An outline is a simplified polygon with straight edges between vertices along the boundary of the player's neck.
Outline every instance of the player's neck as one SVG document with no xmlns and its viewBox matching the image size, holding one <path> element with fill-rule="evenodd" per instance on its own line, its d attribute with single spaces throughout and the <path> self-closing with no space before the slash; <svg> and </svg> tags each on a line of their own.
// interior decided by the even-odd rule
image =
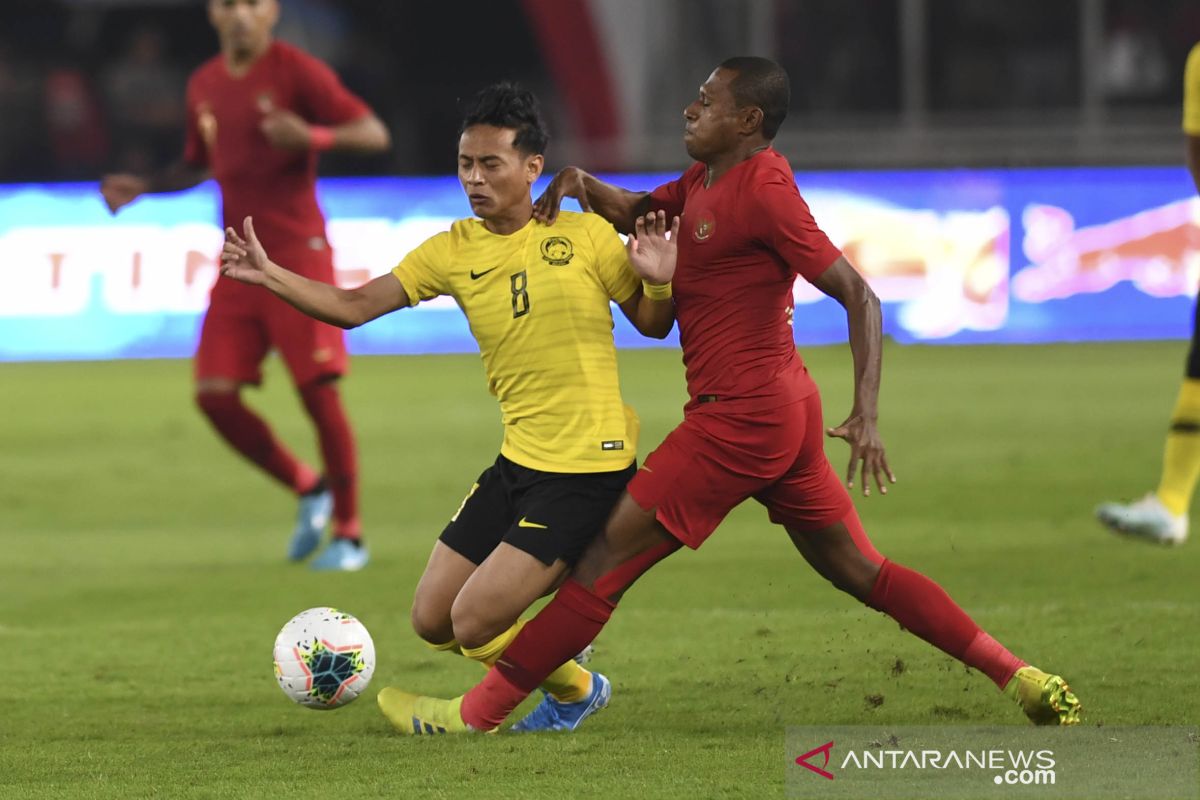
<svg viewBox="0 0 1200 800">
<path fill-rule="evenodd" d="M 771 143 L 755 140 L 742 143 L 731 151 L 722 154 L 706 163 L 707 168 L 705 186 L 710 186 L 731 169 L 738 164 L 769 148 Z"/>
<path fill-rule="evenodd" d="M 239 78 L 247 74 L 254 65 L 269 49 L 273 40 L 268 37 L 261 46 L 250 51 L 238 52 L 232 49 L 227 49 L 223 51 L 224 62 L 230 77 Z"/>
<path fill-rule="evenodd" d="M 513 234 L 526 226 L 532 217 L 532 203 L 530 202 L 506 213 L 485 219 L 483 223 L 488 231 L 495 234 L 505 236 Z"/>
</svg>

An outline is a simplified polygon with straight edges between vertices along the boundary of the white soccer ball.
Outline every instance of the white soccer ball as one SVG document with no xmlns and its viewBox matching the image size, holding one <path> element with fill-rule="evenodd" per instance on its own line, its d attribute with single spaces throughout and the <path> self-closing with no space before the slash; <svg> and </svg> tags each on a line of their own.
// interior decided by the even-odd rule
<svg viewBox="0 0 1200 800">
<path fill-rule="evenodd" d="M 273 657 L 275 674 L 282 691 L 293 701 L 309 708 L 327 710 L 343 706 L 354 700 L 368 685 L 375 667 L 374 643 L 364 625 L 354 616 L 334 608 L 320 607 L 301 612 L 284 625 L 275 640 Z"/>
</svg>

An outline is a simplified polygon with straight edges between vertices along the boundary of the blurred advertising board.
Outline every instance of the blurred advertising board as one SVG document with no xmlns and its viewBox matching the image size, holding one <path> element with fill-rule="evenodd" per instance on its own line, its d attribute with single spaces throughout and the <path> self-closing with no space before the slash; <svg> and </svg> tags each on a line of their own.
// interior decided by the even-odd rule
<svg viewBox="0 0 1200 800">
<path fill-rule="evenodd" d="M 870 282 L 884 303 L 885 332 L 900 342 L 1018 343 L 1187 337 L 1191 329 L 1191 306 L 1200 274 L 1200 200 L 1183 168 L 1075 168 L 1071 169 L 802 173 L 796 179 L 820 224 Z M 222 239 L 215 186 L 209 182 L 189 192 L 143 198 L 113 217 L 107 213 L 93 184 L 0 185 L 0 361 L 188 356 L 193 350 Z M 324 179 L 319 188 L 341 283 L 350 287 L 387 271 L 414 246 L 469 212 L 460 187 L 453 177 L 423 178 Z M 474 351 L 469 330 L 452 298 L 441 298 L 349 332 L 350 349 L 359 355 Z M 845 341 L 845 315 L 836 304 L 802 281 L 795 288 L 794 336 L 799 344 Z M 622 348 L 662 344 L 641 338 L 617 313 L 616 337 Z M 611 175 L 611 179 L 631 188 L 651 188 L 674 175 Z"/>
</svg>

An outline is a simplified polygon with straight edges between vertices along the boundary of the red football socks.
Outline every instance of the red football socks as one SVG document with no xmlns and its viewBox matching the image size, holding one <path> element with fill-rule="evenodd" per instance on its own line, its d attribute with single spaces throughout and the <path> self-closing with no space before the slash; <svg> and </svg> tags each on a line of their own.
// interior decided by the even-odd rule
<svg viewBox="0 0 1200 800">
<path fill-rule="evenodd" d="M 527 624 L 503 653 L 482 681 L 465 695 L 461 707 L 462 720 L 477 730 L 486 731 L 496 727 L 556 668 L 573 657 L 594 640 L 616 607 L 573 580 L 568 580 L 558 590 L 552 601 Z"/>
<path fill-rule="evenodd" d="M 923 575 L 893 562 L 885 560 L 865 605 L 889 615 L 907 630 L 952 656 L 984 673 L 1002 689 L 1015 672 L 1025 664 L 976 625 L 939 585 Z"/>
<path fill-rule="evenodd" d="M 316 427 L 325 467 L 325 479 L 334 496 L 333 531 L 335 536 L 358 540 L 361 536 L 361 523 L 358 516 L 357 467 L 355 441 L 336 384 L 326 381 L 306 385 L 300 389 L 301 398 Z"/>
<path fill-rule="evenodd" d="M 313 470 L 299 461 L 277 440 L 264 420 L 244 405 L 238 392 L 201 392 L 196 395 L 196 403 L 210 421 L 217 433 L 237 451 L 281 483 L 297 492 L 303 491 L 316 482 L 318 477 Z"/>
</svg>

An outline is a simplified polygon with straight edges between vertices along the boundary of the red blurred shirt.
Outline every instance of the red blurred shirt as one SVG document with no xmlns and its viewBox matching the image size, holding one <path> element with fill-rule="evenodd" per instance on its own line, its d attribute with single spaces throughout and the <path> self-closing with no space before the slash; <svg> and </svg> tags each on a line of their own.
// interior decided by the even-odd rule
<svg viewBox="0 0 1200 800">
<path fill-rule="evenodd" d="M 317 154 L 313 151 L 291 151 L 272 148 L 259 127 L 268 108 L 289 109 L 311 124 L 336 126 L 370 114 L 369 106 L 343 86 L 334 72 L 320 60 L 285 42 L 274 41 L 243 77 L 231 77 L 221 54 L 199 66 L 190 78 L 187 90 L 188 123 L 184 159 L 191 165 L 210 168 L 221 190 L 224 224 L 241 232 L 244 216 L 253 215 L 256 233 L 269 253 L 273 255 L 305 249 L 310 251 L 326 249 L 324 219 L 315 194 Z M 304 260 L 288 263 L 303 272 Z"/>
<path fill-rule="evenodd" d="M 669 218 L 682 213 L 677 267 L 673 281 L 673 292 L 692 410 L 701 396 L 716 395 L 723 409 L 749 412 L 769 409 L 795 402 L 817 391 L 794 345 L 791 321 L 794 307 L 792 289 L 797 275 L 811 282 L 841 255 L 815 222 L 797 188 L 792 170 L 784 157 L 769 148 L 734 166 L 711 186 L 705 187 L 706 166 L 697 162 L 679 178 L 651 192 L 651 208 L 665 210 Z"/>
</svg>

